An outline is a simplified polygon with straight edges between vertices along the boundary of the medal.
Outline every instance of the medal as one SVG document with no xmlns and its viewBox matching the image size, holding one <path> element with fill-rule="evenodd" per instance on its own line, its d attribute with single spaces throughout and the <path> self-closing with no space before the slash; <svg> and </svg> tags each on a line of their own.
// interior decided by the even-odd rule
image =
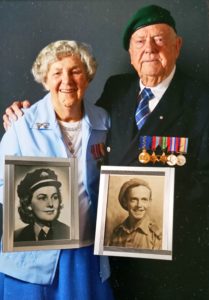
<svg viewBox="0 0 209 300">
<path fill-rule="evenodd" d="M 150 161 L 154 164 L 160 160 L 158 158 L 154 151 L 153 152 L 150 157 Z"/>
<path fill-rule="evenodd" d="M 139 155 L 138 158 L 139 162 L 143 163 L 144 164 L 148 163 L 150 160 L 150 155 L 146 150 L 146 149 L 150 149 L 150 147 L 151 137 L 145 136 L 140 136 L 140 141 L 139 148 L 143 150 L 142 151 Z"/>
<path fill-rule="evenodd" d="M 146 149 L 144 149 L 143 148 L 142 153 L 139 154 L 138 159 L 141 163 L 145 164 L 149 162 L 150 160 L 150 155 L 151 154 L 147 153 Z"/>
<path fill-rule="evenodd" d="M 167 161 L 167 157 L 165 153 L 165 150 L 167 146 L 167 137 L 162 137 L 162 142 L 161 147 L 163 152 L 160 157 L 159 159 L 160 163 L 161 161 L 164 165 Z"/>
<path fill-rule="evenodd" d="M 188 138 L 186 138 L 182 137 L 181 139 L 180 137 L 179 150 L 180 154 L 177 157 L 177 165 L 179 166 L 183 166 L 186 162 L 186 157 L 181 153 L 187 153 L 188 143 Z"/>
<path fill-rule="evenodd" d="M 176 165 L 177 161 L 177 159 L 176 155 L 173 154 L 175 150 L 176 146 L 176 138 L 174 137 L 169 137 L 167 138 L 168 144 L 168 151 L 172 153 L 171 154 L 167 156 L 167 163 L 169 166 L 173 166 Z"/>
<path fill-rule="evenodd" d="M 186 162 L 186 159 L 184 155 L 180 154 L 177 156 L 177 162 L 175 163 L 179 166 L 183 166 Z"/>
<path fill-rule="evenodd" d="M 164 165 L 167 161 L 167 157 L 165 153 L 166 152 L 163 152 L 159 159 L 159 161 L 163 163 Z"/>
<path fill-rule="evenodd" d="M 172 154 L 171 154 L 167 156 L 167 164 L 170 166 L 172 166 L 176 165 L 177 161 L 177 159 L 176 155 Z"/>
<path fill-rule="evenodd" d="M 102 143 L 98 143 L 100 144 L 95 144 L 91 145 L 91 152 L 95 161 L 97 162 L 97 166 L 100 170 L 101 165 L 104 163 L 105 151 L 105 145 Z"/>
<path fill-rule="evenodd" d="M 153 152 L 152 153 L 150 157 L 150 161 L 154 164 L 159 161 L 159 160 L 156 154 L 155 155 L 155 151 L 158 145 L 159 137 L 153 136 L 152 139 L 152 143 L 151 147 Z"/>
</svg>

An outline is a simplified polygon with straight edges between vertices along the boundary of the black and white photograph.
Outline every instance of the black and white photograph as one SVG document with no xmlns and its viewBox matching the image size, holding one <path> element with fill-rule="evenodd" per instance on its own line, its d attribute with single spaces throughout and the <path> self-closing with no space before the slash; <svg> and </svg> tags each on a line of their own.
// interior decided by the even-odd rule
<svg viewBox="0 0 209 300">
<path fill-rule="evenodd" d="M 102 167 L 100 187 L 96 237 L 95 248 L 95 253 L 107 255 L 163 259 L 172 260 L 172 233 L 174 175 L 174 169 L 168 168 L 119 167 Z"/>
<path fill-rule="evenodd" d="M 45 159 L 21 157 L 22 158 L 14 158 L 10 157 L 6 159 L 5 166 L 5 192 L 6 202 L 4 214 L 4 228 L 5 234 L 3 238 L 3 247 L 4 251 L 40 249 L 45 248 L 68 248 L 77 247 L 79 238 L 77 230 L 78 226 L 78 206 L 75 193 L 73 189 L 73 174 L 75 166 L 75 162 L 65 159 Z"/>
</svg>

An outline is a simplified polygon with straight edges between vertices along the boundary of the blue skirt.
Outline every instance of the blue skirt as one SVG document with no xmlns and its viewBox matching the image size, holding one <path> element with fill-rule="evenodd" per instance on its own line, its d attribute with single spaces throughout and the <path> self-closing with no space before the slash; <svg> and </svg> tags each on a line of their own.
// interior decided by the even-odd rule
<svg viewBox="0 0 209 300">
<path fill-rule="evenodd" d="M 0 273 L 0 300 L 54 300 L 113 300 L 114 298 L 108 280 L 102 283 L 99 273 L 99 264 L 100 266 L 99 256 L 93 255 L 93 247 L 83 247 L 85 248 L 66 250 L 62 250 L 60 255 L 59 262 L 55 277 L 52 285 L 41 285 L 24 282 Z"/>
</svg>

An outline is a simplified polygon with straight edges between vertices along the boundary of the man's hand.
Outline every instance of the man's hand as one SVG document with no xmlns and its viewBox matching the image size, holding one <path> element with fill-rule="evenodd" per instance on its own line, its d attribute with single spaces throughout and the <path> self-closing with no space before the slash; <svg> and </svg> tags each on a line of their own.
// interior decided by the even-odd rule
<svg viewBox="0 0 209 300">
<path fill-rule="evenodd" d="M 6 131 L 11 125 L 11 121 L 9 120 L 13 120 L 15 121 L 23 115 L 23 111 L 20 109 L 25 108 L 29 108 L 31 104 L 30 103 L 28 100 L 23 100 L 25 101 L 14 101 L 12 105 L 8 107 L 5 111 L 5 114 L 3 116 L 3 125 Z"/>
</svg>

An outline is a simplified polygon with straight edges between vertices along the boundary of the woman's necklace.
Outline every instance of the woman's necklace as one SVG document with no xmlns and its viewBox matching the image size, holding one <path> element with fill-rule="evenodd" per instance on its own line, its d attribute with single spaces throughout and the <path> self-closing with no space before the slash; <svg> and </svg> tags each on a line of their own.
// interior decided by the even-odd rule
<svg viewBox="0 0 209 300">
<path fill-rule="evenodd" d="M 59 121 L 59 124 L 63 135 L 64 141 L 68 149 L 73 156 L 77 156 L 78 152 L 81 147 L 81 133 L 82 121 L 80 120 L 76 122 L 67 122 Z"/>
</svg>

